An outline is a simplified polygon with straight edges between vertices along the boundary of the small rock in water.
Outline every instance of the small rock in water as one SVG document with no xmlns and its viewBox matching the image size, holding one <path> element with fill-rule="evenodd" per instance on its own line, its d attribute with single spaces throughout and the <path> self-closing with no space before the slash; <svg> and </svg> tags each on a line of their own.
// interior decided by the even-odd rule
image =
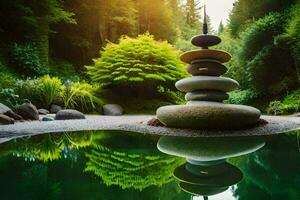
<svg viewBox="0 0 300 200">
<path fill-rule="evenodd" d="M 45 116 L 47 117 L 43 117 L 42 120 L 43 121 L 54 121 L 54 119 L 55 118 L 51 117 Z"/>
<path fill-rule="evenodd" d="M 15 120 L 23 120 L 22 116 L 21 116 L 17 114 L 11 110 L 8 111 L 3 114 L 9 117 L 14 119 Z"/>
<path fill-rule="evenodd" d="M 51 110 L 51 113 L 55 114 L 59 111 L 62 110 L 62 107 L 58 105 L 52 104 L 51 107 L 50 112 Z"/>
<path fill-rule="evenodd" d="M 109 116 L 118 116 L 123 114 L 123 109 L 120 105 L 116 104 L 107 104 L 103 106 L 103 114 Z"/>
<path fill-rule="evenodd" d="M 0 104 L 0 114 L 3 114 L 7 112 L 7 111 L 11 111 L 11 109 L 7 106 L 1 103 Z"/>
<path fill-rule="evenodd" d="M 21 105 L 17 108 L 17 114 L 19 114 L 23 119 L 28 120 L 39 120 L 39 116 L 37 108 L 32 104 L 30 103 L 25 103 Z"/>
<path fill-rule="evenodd" d="M 47 109 L 38 109 L 39 114 L 44 115 L 46 115 L 50 113 Z"/>
<path fill-rule="evenodd" d="M 14 119 L 7 116 L 3 114 L 0 114 L 0 125 L 14 124 Z"/>
<path fill-rule="evenodd" d="M 84 114 L 76 110 L 70 109 L 65 109 L 67 110 L 62 110 L 58 111 L 55 117 L 55 120 L 63 120 L 80 119 L 85 119 L 85 118 Z"/>
</svg>

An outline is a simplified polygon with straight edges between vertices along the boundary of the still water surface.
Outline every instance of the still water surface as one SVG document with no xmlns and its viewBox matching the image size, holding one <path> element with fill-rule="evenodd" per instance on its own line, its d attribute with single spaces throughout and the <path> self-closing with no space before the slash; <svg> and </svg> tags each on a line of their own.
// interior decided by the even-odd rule
<svg viewBox="0 0 300 200">
<path fill-rule="evenodd" d="M 16 139 L 0 144 L 0 200 L 118 200 L 188 200 L 193 199 L 238 200 L 296 200 L 300 199 L 300 152 L 296 133 L 292 134 L 284 134 L 270 137 L 196 138 L 146 136 L 139 134 L 124 132 L 92 131 L 88 132 L 51 134 Z"/>
</svg>

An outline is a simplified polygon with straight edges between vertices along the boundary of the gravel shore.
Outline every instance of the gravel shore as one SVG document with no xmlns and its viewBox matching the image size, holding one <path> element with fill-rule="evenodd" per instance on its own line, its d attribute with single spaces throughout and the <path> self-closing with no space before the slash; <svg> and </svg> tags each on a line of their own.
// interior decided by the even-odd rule
<svg viewBox="0 0 300 200">
<path fill-rule="evenodd" d="M 33 121 L 21 122 L 11 125 L 0 125 L 0 138 L 12 138 L 39 134 L 60 132 L 92 130 L 115 130 L 136 132 L 146 134 L 148 134 L 182 136 L 193 137 L 205 137 L 228 136 L 257 136 L 277 134 L 300 129 L 300 117 L 284 116 L 262 116 L 261 118 L 267 121 L 267 124 L 243 130 L 218 131 L 178 129 L 163 127 L 158 127 L 146 125 L 146 122 L 154 117 L 153 115 L 134 115 L 112 116 L 91 115 L 87 115 L 85 120 L 73 120 L 42 122 L 44 121 Z"/>
</svg>

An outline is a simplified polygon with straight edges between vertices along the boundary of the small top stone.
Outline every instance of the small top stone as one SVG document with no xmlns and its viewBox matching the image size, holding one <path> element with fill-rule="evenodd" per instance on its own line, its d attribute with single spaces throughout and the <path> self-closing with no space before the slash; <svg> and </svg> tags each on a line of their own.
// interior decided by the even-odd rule
<svg viewBox="0 0 300 200">
<path fill-rule="evenodd" d="M 221 41 L 221 40 L 218 36 L 212 35 L 204 35 L 206 34 L 202 35 L 194 36 L 191 41 L 192 44 L 196 46 L 205 48 L 219 44 Z"/>
</svg>

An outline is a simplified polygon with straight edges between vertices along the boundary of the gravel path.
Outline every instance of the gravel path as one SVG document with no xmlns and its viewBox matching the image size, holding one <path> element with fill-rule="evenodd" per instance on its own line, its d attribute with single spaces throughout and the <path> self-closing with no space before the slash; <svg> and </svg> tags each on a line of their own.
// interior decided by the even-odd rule
<svg viewBox="0 0 300 200">
<path fill-rule="evenodd" d="M 261 125 L 257 127 L 243 130 L 225 131 L 190 130 L 184 129 L 178 129 L 163 127 L 156 127 L 147 125 L 144 123 L 155 116 L 149 115 L 135 115 L 113 116 L 87 115 L 87 119 L 83 120 L 74 120 L 58 121 L 44 122 L 40 121 L 20 122 L 13 125 L 0 125 L 0 138 L 10 138 L 47 133 L 90 130 L 120 130 L 136 132 L 147 134 L 166 135 L 183 136 L 196 137 L 231 136 L 243 136 L 266 135 L 277 134 L 300 129 L 300 117 L 284 116 L 262 116 L 261 118 L 269 122 L 265 125 Z"/>
</svg>

